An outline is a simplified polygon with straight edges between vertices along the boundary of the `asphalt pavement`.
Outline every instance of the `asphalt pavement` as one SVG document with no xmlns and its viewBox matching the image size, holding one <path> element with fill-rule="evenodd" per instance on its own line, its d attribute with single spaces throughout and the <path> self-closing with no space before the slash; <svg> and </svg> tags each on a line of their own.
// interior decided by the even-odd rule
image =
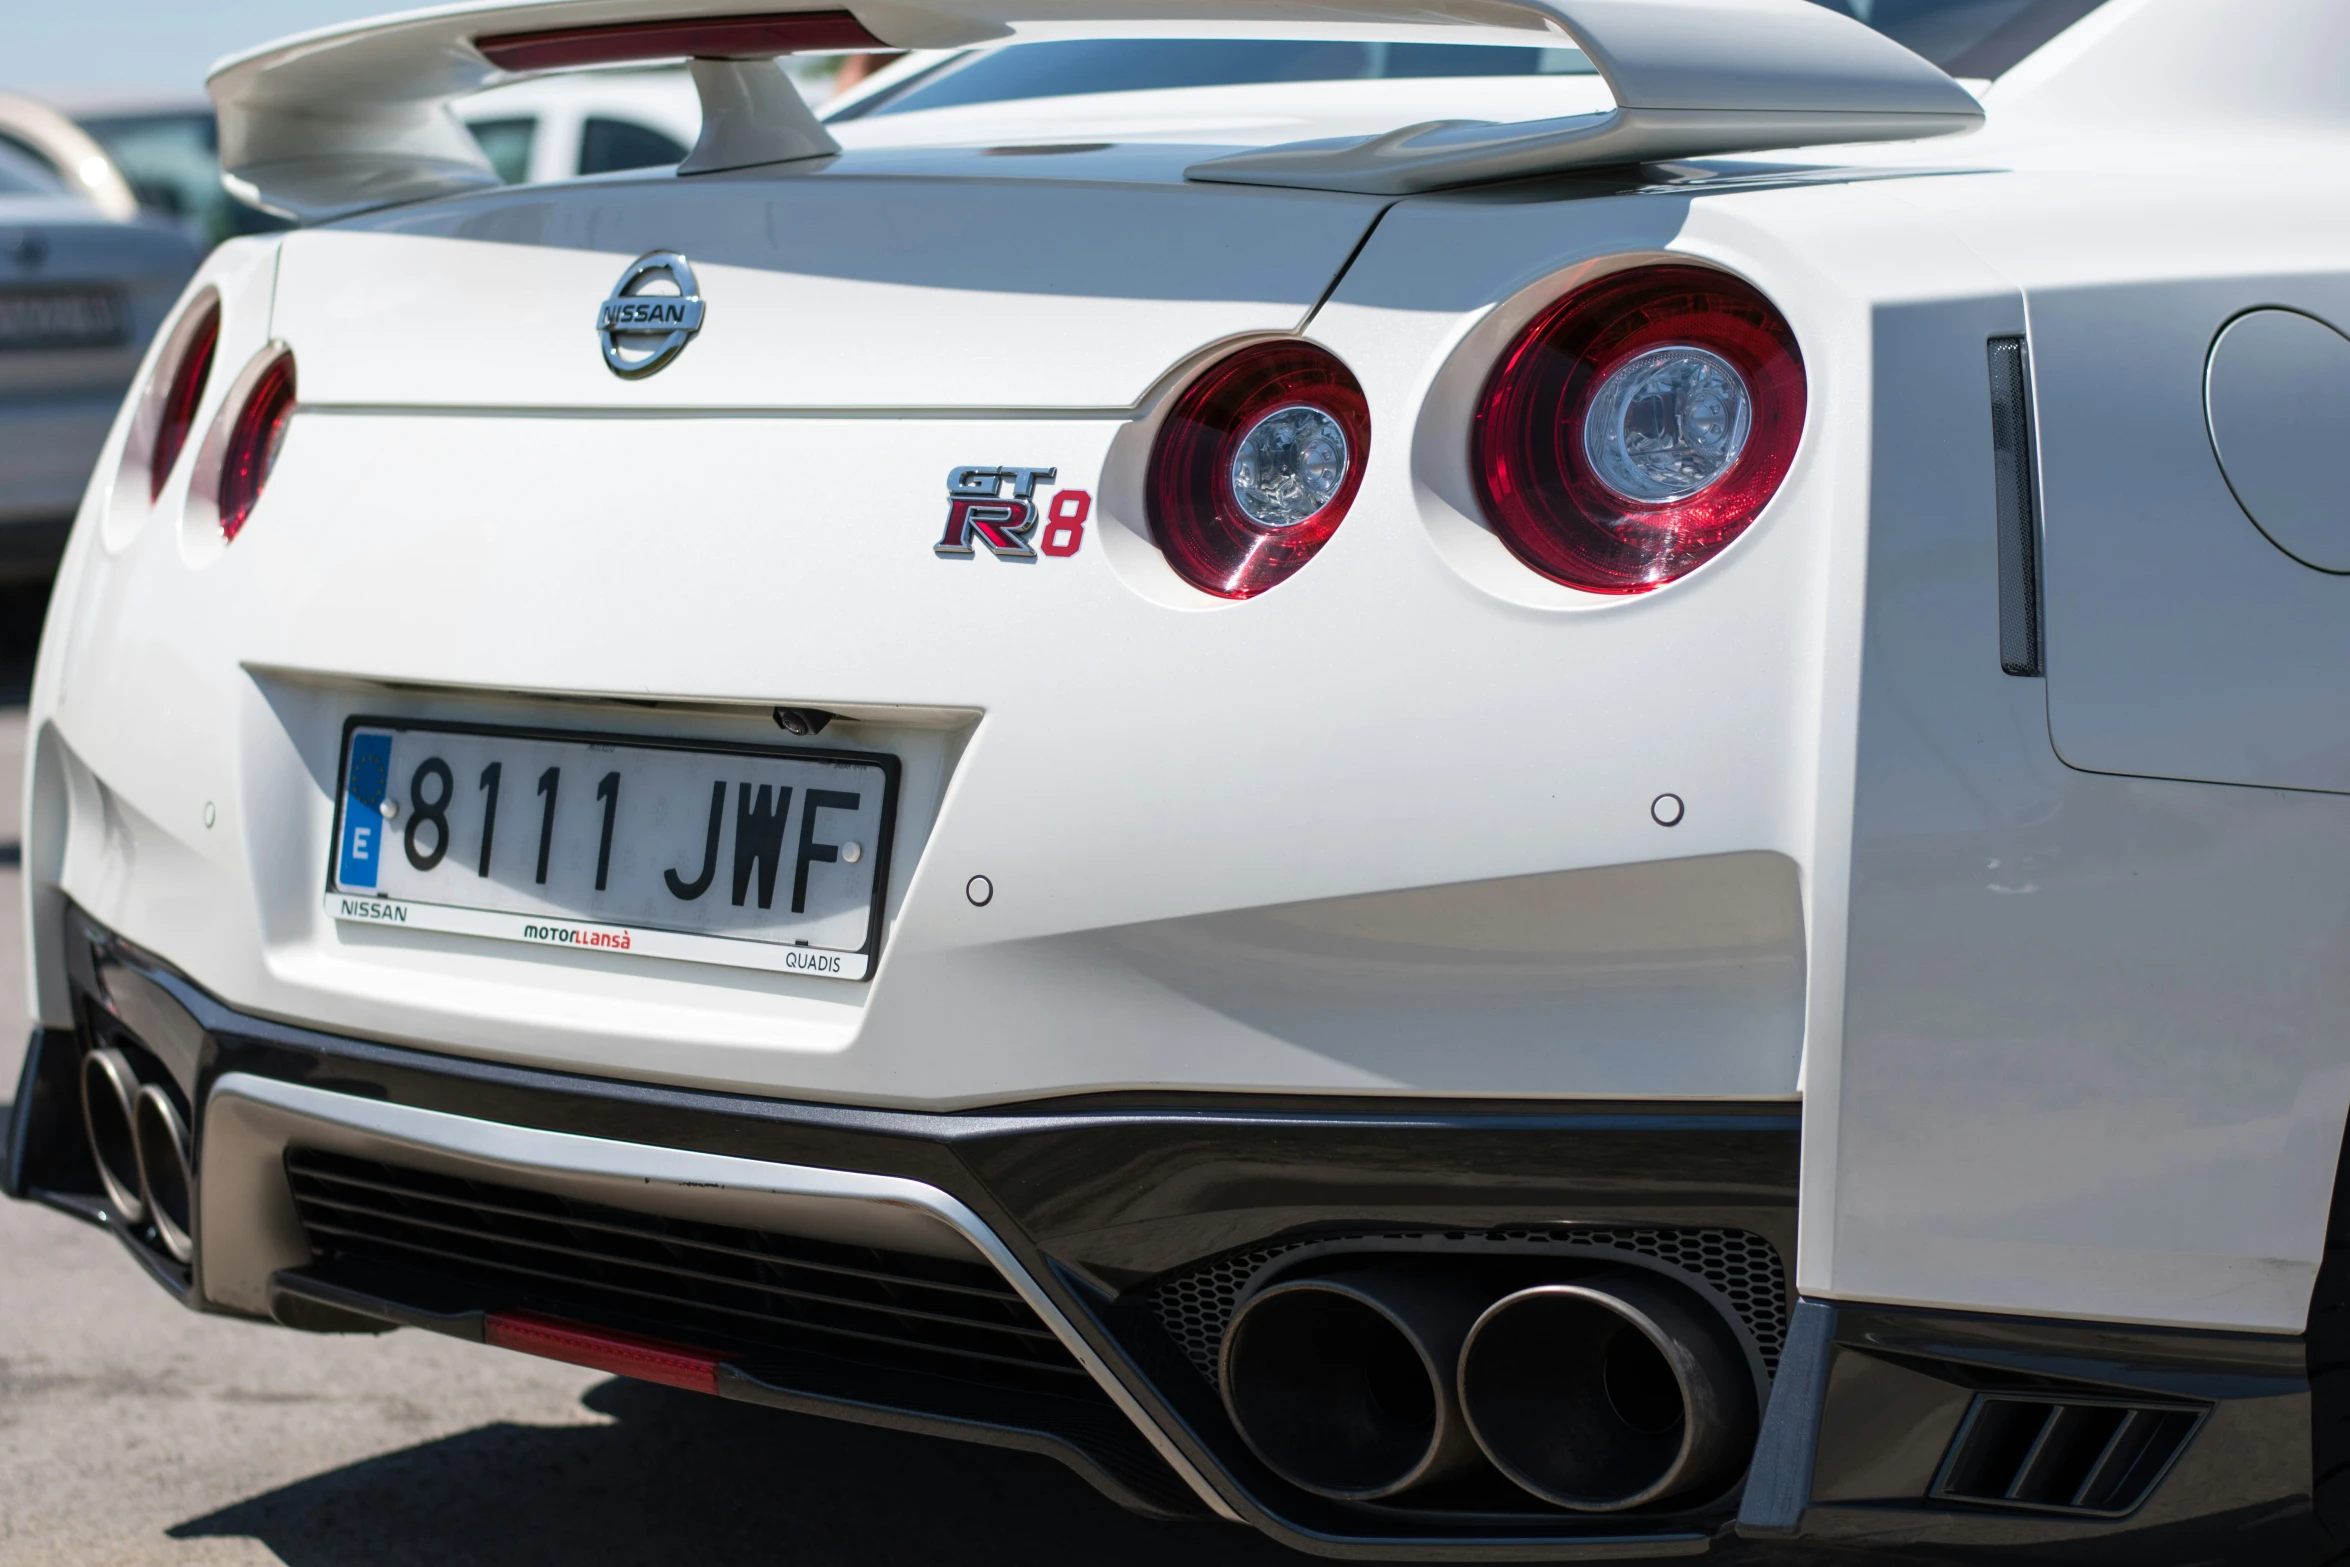
<svg viewBox="0 0 2350 1567">
<path fill-rule="evenodd" d="M 408 1330 L 379 1337 L 318 1336 L 184 1310 L 153 1285 L 111 1236 L 48 1209 L 0 1200 L 0 1562 L 13 1567 L 592 1567 L 604 1564 L 794 1567 L 920 1563 L 943 1567 L 1114 1560 L 1126 1567 L 1304 1562 L 1303 1558 L 1232 1526 L 1135 1520 L 1052 1460 L 738 1405 Z M 29 631 L 0 594 L 0 981 L 0 1095 L 13 1094 L 24 1031 L 18 813 Z"/>
</svg>

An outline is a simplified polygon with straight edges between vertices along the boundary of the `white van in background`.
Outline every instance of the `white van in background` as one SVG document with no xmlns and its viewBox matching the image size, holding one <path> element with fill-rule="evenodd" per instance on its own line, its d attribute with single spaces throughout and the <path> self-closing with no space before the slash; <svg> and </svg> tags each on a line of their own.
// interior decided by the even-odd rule
<svg viewBox="0 0 2350 1567">
<path fill-rule="evenodd" d="M 465 101 L 458 110 L 501 178 L 510 184 L 534 183 L 678 163 L 700 134 L 701 108 L 687 72 L 681 65 L 639 70 L 606 70 L 529 80 L 483 92 Z"/>
</svg>

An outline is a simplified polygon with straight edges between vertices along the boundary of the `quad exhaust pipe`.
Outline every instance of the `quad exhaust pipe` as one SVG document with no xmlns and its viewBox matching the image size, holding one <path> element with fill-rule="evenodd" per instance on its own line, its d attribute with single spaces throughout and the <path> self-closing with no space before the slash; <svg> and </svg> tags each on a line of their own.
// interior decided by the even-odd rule
<svg viewBox="0 0 2350 1567">
<path fill-rule="evenodd" d="M 149 1084 L 142 1087 L 133 1103 L 133 1128 L 147 1216 L 166 1252 L 183 1264 L 193 1259 L 192 1215 L 193 1181 L 187 1127 L 174 1102 L 160 1086 Z"/>
<path fill-rule="evenodd" d="M 81 1077 L 84 1123 L 107 1205 L 125 1225 L 135 1228 L 145 1222 L 146 1209 L 133 1124 L 133 1106 L 141 1085 L 126 1058 L 115 1048 L 92 1049 L 82 1060 Z"/>
<path fill-rule="evenodd" d="M 1227 1329 L 1219 1372 L 1225 1407 L 1251 1451 L 1285 1479 L 1320 1496 L 1371 1501 L 1474 1472 L 1484 1463 L 1542 1501 L 1577 1512 L 1612 1512 L 1716 1495 L 1744 1468 L 1758 1428 L 1759 1401 L 1751 1362 L 1728 1323 L 1687 1290 L 1629 1267 L 1501 1292 L 1469 1270 L 1393 1261 L 1274 1282 L 1245 1299 Z"/>
<path fill-rule="evenodd" d="M 1758 1428 L 1756 1389 L 1742 1352 L 1724 1322 L 1684 1292 L 1634 1270 L 1613 1270 L 1579 1280 L 1522 1289 L 1491 1304 L 1469 1332 L 1459 1367 L 1462 1403 L 1480 1447 L 1497 1469 L 1530 1493 L 1563 1508 L 1609 1513 L 1719 1491 L 1744 1467 Z"/>
<path fill-rule="evenodd" d="M 1387 1266 L 1278 1283 L 1253 1296 L 1234 1317 L 1224 1339 L 1221 1377 L 1227 1410 L 1249 1446 L 1275 1471 L 1310 1492 L 1341 1500 L 1376 1500 L 1474 1467 L 1477 1449 L 1457 1399 L 1453 1369 L 1483 1299 L 1472 1280 Z"/>
<path fill-rule="evenodd" d="M 161 1246 L 174 1260 L 185 1263 L 193 1258 L 192 1214 L 194 1185 L 190 1139 L 185 1119 L 164 1087 L 142 1082 L 122 1050 L 103 1046 L 86 1053 L 81 1068 L 82 1109 L 86 1132 L 108 1210 L 132 1231 L 151 1225 Z"/>
</svg>

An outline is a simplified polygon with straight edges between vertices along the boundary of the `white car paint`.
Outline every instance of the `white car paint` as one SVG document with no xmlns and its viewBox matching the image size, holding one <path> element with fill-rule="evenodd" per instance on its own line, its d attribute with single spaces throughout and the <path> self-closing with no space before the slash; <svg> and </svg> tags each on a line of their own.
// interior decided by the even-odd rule
<svg viewBox="0 0 2350 1567">
<path fill-rule="evenodd" d="M 903 132 L 968 147 L 1065 138 L 1102 113 L 1119 147 L 1021 159 L 899 146 L 887 119 L 847 123 L 837 164 L 464 198 L 220 251 L 198 279 L 225 300 L 224 366 L 291 345 L 304 405 L 249 532 L 225 548 L 180 474 L 153 507 L 124 486 L 120 426 L 84 508 L 35 689 L 27 844 L 39 1021 L 68 1023 L 57 932 L 67 897 L 245 1010 L 486 1059 L 860 1105 L 963 1107 L 1114 1088 L 1803 1103 L 1807 1168 L 1799 1281 L 1807 1295 L 2282 1334 L 2303 1327 L 2350 1093 L 2339 974 L 2350 913 L 2350 810 L 2339 769 L 2341 582 L 2280 557 L 2229 501 L 2195 425 L 2200 343 L 2253 303 L 2350 319 L 2341 152 L 2340 13 L 2297 2 L 2252 31 L 2181 0 L 2117 0 L 1988 94 L 1981 136 L 1766 159 L 1615 194 L 1504 186 L 1403 200 L 1183 183 L 1194 153 L 1372 127 L 1357 83 L 1297 94 L 1287 125 L 1225 102 L 1022 105 Z M 343 718 L 367 710 L 716 739 L 769 738 L 778 701 L 843 713 L 824 741 L 897 751 L 908 768 L 883 961 L 867 986 L 334 925 L 317 901 Z M 1749 278 L 1793 324 L 1811 383 L 1804 446 L 1777 500 L 1723 558 L 1654 595 L 1600 600 L 1534 577 L 1481 526 L 1464 460 L 1467 409 L 1503 342 L 1540 307 L 1595 271 L 1673 256 Z M 1186 587 L 1149 542 L 1139 491 L 1155 423 L 1194 365 L 1259 334 L 1319 342 L 1361 377 L 1377 434 L 1360 500 L 1320 558 L 1262 600 L 1224 604 Z M 2002 676 L 1997 661 L 1983 339 L 2032 333 L 2045 469 L 2049 678 Z M 945 472 L 967 462 L 1047 463 L 1097 501 L 1085 549 L 1029 569 L 933 556 Z M 660 245 L 694 254 L 711 323 L 669 372 L 625 384 L 596 362 L 592 310 L 630 256 Z"/>
</svg>

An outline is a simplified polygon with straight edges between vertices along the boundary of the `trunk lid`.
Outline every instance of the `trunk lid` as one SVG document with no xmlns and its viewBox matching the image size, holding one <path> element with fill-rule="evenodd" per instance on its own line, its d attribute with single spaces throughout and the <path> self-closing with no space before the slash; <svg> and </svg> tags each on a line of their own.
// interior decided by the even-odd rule
<svg viewBox="0 0 2350 1567">
<path fill-rule="evenodd" d="M 1180 171 L 1198 149 L 1104 148 L 875 154 L 733 175 L 632 177 L 494 192 L 289 235 L 280 265 L 273 332 L 294 347 L 305 405 L 613 410 L 780 409 L 1123 409 L 1199 347 L 1230 336 L 1295 331 L 1325 294 L 1385 203 L 1378 197 L 1184 183 Z M 597 327 L 599 310 L 635 257 L 659 250 L 687 256 L 706 309 L 698 335 L 658 374 L 630 381 L 606 368 Z"/>
</svg>

